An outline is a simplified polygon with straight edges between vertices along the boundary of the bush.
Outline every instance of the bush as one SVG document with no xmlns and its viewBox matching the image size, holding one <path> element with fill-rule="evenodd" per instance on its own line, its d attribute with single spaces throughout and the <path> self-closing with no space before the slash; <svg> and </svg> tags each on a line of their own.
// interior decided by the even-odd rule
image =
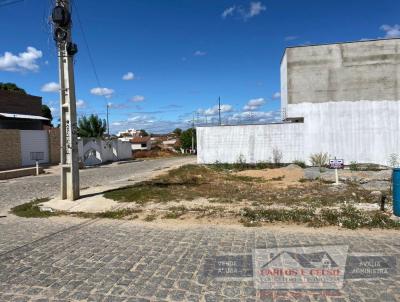
<svg viewBox="0 0 400 302">
<path fill-rule="evenodd" d="M 320 168 L 323 167 L 327 166 L 329 158 L 329 157 L 328 153 L 319 152 L 321 153 L 319 153 L 311 154 L 310 159 L 312 166 L 316 166 Z"/>
<path fill-rule="evenodd" d="M 351 171 L 358 171 L 359 169 L 358 163 L 355 161 L 353 161 L 351 162 L 349 167 Z"/>
<path fill-rule="evenodd" d="M 303 161 L 299 160 L 295 160 L 294 159 L 293 164 L 300 166 L 302 168 L 306 168 L 306 163 Z"/>
<path fill-rule="evenodd" d="M 278 148 L 274 148 L 272 152 L 273 156 L 272 155 L 273 159 L 273 163 L 276 165 L 280 165 L 282 161 L 283 156 L 282 151 L 281 152 Z"/>
</svg>

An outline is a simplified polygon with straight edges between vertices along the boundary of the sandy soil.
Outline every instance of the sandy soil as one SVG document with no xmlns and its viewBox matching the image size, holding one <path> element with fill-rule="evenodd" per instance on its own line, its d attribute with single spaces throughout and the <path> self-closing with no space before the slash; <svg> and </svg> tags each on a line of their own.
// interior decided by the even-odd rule
<svg viewBox="0 0 400 302">
<path fill-rule="evenodd" d="M 289 165 L 289 166 L 276 169 L 252 170 L 247 170 L 236 173 L 235 174 L 240 176 L 244 176 L 262 178 L 268 181 L 273 181 L 277 185 L 285 187 L 299 184 L 299 180 L 304 178 L 304 170 L 300 167 L 296 165 Z M 284 178 L 281 180 L 275 180 L 279 178 Z"/>
</svg>

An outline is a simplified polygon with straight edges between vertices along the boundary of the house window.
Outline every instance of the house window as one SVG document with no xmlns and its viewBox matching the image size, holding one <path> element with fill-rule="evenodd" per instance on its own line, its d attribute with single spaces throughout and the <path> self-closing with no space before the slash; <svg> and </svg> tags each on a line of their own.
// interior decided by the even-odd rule
<svg viewBox="0 0 400 302">
<path fill-rule="evenodd" d="M 142 143 L 141 146 L 143 148 L 145 148 L 147 145 L 144 143 Z"/>
</svg>

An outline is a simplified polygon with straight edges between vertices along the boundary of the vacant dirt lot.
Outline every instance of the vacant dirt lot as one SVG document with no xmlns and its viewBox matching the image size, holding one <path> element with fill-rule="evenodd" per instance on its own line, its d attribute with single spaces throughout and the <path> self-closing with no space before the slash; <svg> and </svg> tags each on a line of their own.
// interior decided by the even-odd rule
<svg viewBox="0 0 400 302">
<path fill-rule="evenodd" d="M 362 187 L 357 181 L 357 174 L 352 175 L 353 179 L 346 180 L 339 186 L 333 185 L 331 181 L 319 178 L 314 180 L 307 179 L 305 170 L 295 165 L 273 169 L 247 169 L 240 171 L 212 166 L 189 165 L 170 171 L 149 181 L 138 183 L 125 188 L 108 192 L 103 196 L 120 202 L 122 207 L 119 211 L 107 214 L 109 218 L 138 219 L 149 221 L 162 221 L 168 219 L 178 219 L 182 221 L 203 223 L 230 224 L 241 223 L 246 226 L 258 226 L 266 224 L 286 222 L 300 224 L 316 227 L 329 226 L 336 226 L 354 229 L 360 227 L 399 228 L 399 224 L 390 219 L 390 211 L 383 212 L 379 210 L 382 195 L 389 195 L 389 191 L 373 192 Z M 390 197 L 385 206 L 390 209 Z"/>
</svg>

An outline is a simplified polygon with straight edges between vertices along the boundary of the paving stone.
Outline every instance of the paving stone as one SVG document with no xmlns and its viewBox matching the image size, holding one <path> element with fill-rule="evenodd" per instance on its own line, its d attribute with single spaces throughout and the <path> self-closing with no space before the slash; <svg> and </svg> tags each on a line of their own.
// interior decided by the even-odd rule
<svg viewBox="0 0 400 302">
<path fill-rule="evenodd" d="M 255 289 L 251 279 L 241 280 L 217 279 L 208 273 L 206 267 L 218 256 L 234 253 L 250 256 L 255 248 L 327 245 L 349 245 L 349 254 L 368 253 L 400 256 L 400 232 L 337 232 L 331 233 L 323 229 L 304 232 L 296 231 L 289 232 L 266 228 L 248 229 L 218 227 L 209 226 L 170 228 L 145 225 L 131 221 L 111 220 L 84 220 L 71 217 L 56 217 L 48 219 L 24 219 L 10 216 L 0 219 L 0 301 L 109 301 L 250 301 L 327 301 L 331 302 L 352 301 L 400 301 L 400 276 L 398 272 L 377 280 L 346 280 L 343 289 L 335 296 L 325 296 L 306 292 L 299 297 L 277 295 L 273 296 L 264 296 Z M 1 196 L 5 188 L 0 189 L 0 204 L 6 197 Z M 6 203 L 19 203 L 14 200 Z M 15 188 L 15 184 L 9 187 Z"/>
</svg>

